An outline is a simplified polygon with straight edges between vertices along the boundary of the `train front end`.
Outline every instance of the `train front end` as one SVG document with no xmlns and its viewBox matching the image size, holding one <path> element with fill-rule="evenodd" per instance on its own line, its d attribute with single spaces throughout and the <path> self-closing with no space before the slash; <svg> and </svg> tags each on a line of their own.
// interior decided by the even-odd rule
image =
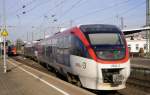
<svg viewBox="0 0 150 95">
<path fill-rule="evenodd" d="M 79 59 L 77 60 L 81 62 L 77 62 L 82 64 L 79 64 L 86 68 L 79 69 L 75 67 L 78 74 L 81 82 L 83 86 L 91 89 L 102 90 L 117 90 L 125 88 L 125 85 L 128 78 L 130 74 L 130 63 L 128 49 L 125 38 L 122 32 L 116 27 L 112 25 L 82 25 L 84 26 L 80 26 L 80 33 L 81 31 L 86 39 L 81 38 L 82 41 L 85 46 L 90 57 L 86 59 L 84 58 Z"/>
</svg>

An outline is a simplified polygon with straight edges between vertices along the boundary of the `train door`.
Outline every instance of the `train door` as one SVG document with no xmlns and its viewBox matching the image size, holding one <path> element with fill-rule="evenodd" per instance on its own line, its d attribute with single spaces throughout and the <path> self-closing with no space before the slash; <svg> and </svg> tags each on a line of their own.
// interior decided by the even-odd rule
<svg viewBox="0 0 150 95">
<path fill-rule="evenodd" d="M 70 65 L 70 53 L 69 49 L 70 45 L 70 41 L 69 36 L 65 36 L 63 39 L 63 45 L 64 43 L 63 49 L 63 53 L 64 65 L 69 67 Z"/>
<path fill-rule="evenodd" d="M 57 61 L 56 62 L 57 58 L 57 39 L 55 37 L 52 41 L 52 63 L 54 63 L 54 65 Z"/>
</svg>

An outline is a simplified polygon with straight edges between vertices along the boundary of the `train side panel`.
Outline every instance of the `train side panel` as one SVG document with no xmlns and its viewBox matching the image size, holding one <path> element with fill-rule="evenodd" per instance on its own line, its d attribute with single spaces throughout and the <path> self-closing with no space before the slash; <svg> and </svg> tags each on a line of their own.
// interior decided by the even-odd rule
<svg viewBox="0 0 150 95">
<path fill-rule="evenodd" d="M 76 75 L 78 75 L 83 87 L 95 89 L 96 87 L 97 75 L 98 77 L 97 73 L 98 75 L 97 70 L 97 65 L 95 61 L 94 60 L 81 57 L 73 55 L 71 55 L 70 58 L 71 65 L 73 69 L 73 73 Z"/>
</svg>

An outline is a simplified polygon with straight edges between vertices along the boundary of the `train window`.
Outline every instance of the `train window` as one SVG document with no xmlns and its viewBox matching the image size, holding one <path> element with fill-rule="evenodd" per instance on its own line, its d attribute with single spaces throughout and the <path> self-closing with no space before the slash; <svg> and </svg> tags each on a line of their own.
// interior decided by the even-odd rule
<svg viewBox="0 0 150 95">
<path fill-rule="evenodd" d="M 147 48 L 147 44 L 144 44 L 144 50 L 148 49 Z"/>
<path fill-rule="evenodd" d="M 64 38 L 64 48 L 69 48 L 69 37 L 67 36 L 65 37 Z"/>
<path fill-rule="evenodd" d="M 131 50 L 131 45 L 129 43 L 128 48 L 130 52 Z"/>
<path fill-rule="evenodd" d="M 57 41 L 56 55 L 56 61 L 61 64 L 64 64 L 63 53 L 63 38 L 58 38 Z"/>
<path fill-rule="evenodd" d="M 139 44 L 136 44 L 136 50 L 140 49 L 139 48 Z"/>
<path fill-rule="evenodd" d="M 57 39 L 57 44 L 56 42 L 58 48 L 59 46 L 60 48 L 60 39 Z"/>
<path fill-rule="evenodd" d="M 53 39 L 52 41 L 52 45 L 55 46 L 57 46 L 58 42 L 58 40 L 57 39 Z"/>
<path fill-rule="evenodd" d="M 100 34 L 97 33 L 95 34 L 89 34 L 90 41 L 92 45 L 107 45 L 105 44 L 114 45 L 119 45 L 123 43 L 123 41 L 121 39 L 119 34 L 115 33 L 98 33 Z"/>
<path fill-rule="evenodd" d="M 69 45 L 70 44 L 69 41 L 69 36 L 65 36 L 63 40 L 64 45 L 63 50 L 63 55 L 64 63 L 66 66 L 70 66 L 70 58 Z"/>
<path fill-rule="evenodd" d="M 59 42 L 60 48 L 63 48 L 64 47 L 63 43 L 64 45 L 64 38 L 61 38 Z"/>
<path fill-rule="evenodd" d="M 52 53 L 52 47 L 51 46 L 47 46 L 46 49 L 46 56 L 48 56 L 49 57 Z"/>
<path fill-rule="evenodd" d="M 86 48 L 83 44 L 80 39 L 74 36 L 72 36 L 71 47 L 71 51 L 70 49 L 71 54 L 83 57 L 89 58 L 89 55 Z"/>
<path fill-rule="evenodd" d="M 71 51 L 70 49 L 71 54 L 79 56 L 82 55 L 79 53 L 82 53 L 78 50 L 80 49 L 78 45 L 77 44 L 78 42 L 76 41 L 78 41 L 76 37 L 72 35 L 71 42 Z"/>
<path fill-rule="evenodd" d="M 62 38 L 58 38 L 57 40 L 57 44 L 56 42 L 58 48 L 63 48 L 63 39 Z"/>
<path fill-rule="evenodd" d="M 45 48 L 43 44 L 42 47 L 42 55 L 45 56 Z"/>
</svg>

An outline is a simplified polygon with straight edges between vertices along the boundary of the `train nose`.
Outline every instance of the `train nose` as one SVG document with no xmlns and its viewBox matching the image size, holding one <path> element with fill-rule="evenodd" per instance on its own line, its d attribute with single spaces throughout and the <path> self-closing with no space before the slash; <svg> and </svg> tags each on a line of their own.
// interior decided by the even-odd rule
<svg viewBox="0 0 150 95">
<path fill-rule="evenodd" d="M 110 64 L 101 64 L 97 66 L 98 68 L 98 76 L 97 89 L 104 90 L 117 90 L 125 88 L 125 84 L 127 79 L 128 73 L 127 75 L 127 70 L 128 66 L 127 66 L 120 64 L 120 68 L 113 68 L 109 67 L 112 65 Z"/>
</svg>

